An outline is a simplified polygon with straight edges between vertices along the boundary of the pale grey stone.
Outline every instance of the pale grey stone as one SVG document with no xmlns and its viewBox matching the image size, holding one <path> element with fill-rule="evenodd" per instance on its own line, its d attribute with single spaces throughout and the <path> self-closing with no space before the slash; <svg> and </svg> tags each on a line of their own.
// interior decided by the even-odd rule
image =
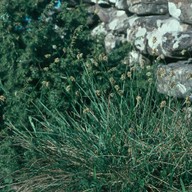
<svg viewBox="0 0 192 192">
<path fill-rule="evenodd" d="M 96 15 L 98 15 L 99 18 L 101 22 L 104 22 L 106 24 L 110 22 L 116 15 L 117 10 L 113 8 L 102 8 L 99 4 L 95 4 L 95 5 L 88 8 L 88 12 L 91 13 L 92 13 Z"/>
<path fill-rule="evenodd" d="M 125 0 L 109 0 L 109 2 L 113 3 L 117 9 L 121 9 L 126 10 L 128 9 L 127 1 Z"/>
<path fill-rule="evenodd" d="M 121 43 L 124 43 L 126 41 L 126 37 L 125 39 L 124 35 L 115 36 L 113 33 L 108 33 L 106 36 L 104 41 L 105 45 L 106 52 L 108 53 L 117 46 Z"/>
<path fill-rule="evenodd" d="M 168 4 L 169 14 L 172 16 L 176 18 L 182 22 L 190 24 L 192 24 L 192 1 L 190 0 L 184 0 L 180 1 L 176 0 L 168 0 Z"/>
<path fill-rule="evenodd" d="M 167 14 L 168 12 L 168 4 L 167 0 L 129 0 L 129 2 L 127 3 L 129 7 L 129 11 L 138 15 L 158 15 Z"/>
<path fill-rule="evenodd" d="M 90 0 L 91 2 L 97 4 L 97 3 L 100 4 L 109 4 L 109 1 L 107 0 Z"/>
<path fill-rule="evenodd" d="M 178 98 L 184 98 L 189 97 L 192 101 L 192 61 L 190 58 L 189 60 L 181 61 L 179 61 L 175 63 L 171 63 L 167 65 L 159 65 L 156 73 L 157 79 L 157 88 L 158 92 L 171 96 Z"/>
<path fill-rule="evenodd" d="M 151 64 L 151 63 L 150 59 L 143 55 L 139 52 L 135 50 L 133 50 L 129 52 L 128 55 L 128 56 L 124 62 L 126 63 L 124 64 L 128 64 L 130 67 L 134 67 L 138 68 L 139 67 L 140 69 L 144 69 L 144 67 Z"/>
<path fill-rule="evenodd" d="M 125 11 L 121 10 L 117 10 L 112 13 L 114 14 L 111 14 L 111 18 L 113 19 L 109 20 L 111 21 L 107 23 L 107 26 L 106 26 L 109 31 L 113 31 L 117 33 L 122 33 L 122 32 L 126 33 L 126 31 L 129 25 L 128 20 L 129 19 Z"/>
<path fill-rule="evenodd" d="M 148 54 L 154 56 L 158 56 L 162 55 L 166 57 L 171 57 L 180 58 L 187 57 L 192 51 L 192 34 L 191 29 L 192 29 L 191 25 L 180 23 L 177 19 L 167 16 L 169 15 L 161 16 L 143 16 L 142 17 L 136 16 L 129 17 L 128 21 L 129 25 L 127 32 L 127 41 L 133 44 L 140 52 L 144 54 Z"/>
<path fill-rule="evenodd" d="M 104 23 L 100 23 L 99 25 L 94 28 L 91 32 L 91 35 L 94 36 L 103 35 L 107 35 L 108 33 L 108 32 L 105 27 L 105 24 Z"/>
</svg>

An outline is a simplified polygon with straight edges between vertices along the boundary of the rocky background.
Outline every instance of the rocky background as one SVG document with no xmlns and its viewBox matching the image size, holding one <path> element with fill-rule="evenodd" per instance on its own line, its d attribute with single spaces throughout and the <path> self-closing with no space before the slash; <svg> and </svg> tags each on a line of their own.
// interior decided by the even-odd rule
<svg viewBox="0 0 192 192">
<path fill-rule="evenodd" d="M 186 98 L 192 100 L 192 62 L 191 58 L 192 48 L 192 1 L 188 0 L 184 0 L 180 1 L 176 0 L 83 0 L 83 3 L 87 3 L 87 9 L 90 14 L 87 21 L 92 28 L 92 35 L 95 36 L 103 34 L 105 35 L 105 47 L 107 52 L 109 52 L 119 44 L 123 42 L 129 42 L 133 45 L 135 50 L 129 53 L 129 62 L 136 62 L 141 64 L 151 61 L 147 59 L 151 56 L 159 61 L 166 61 L 166 65 L 160 64 L 156 72 L 157 82 L 157 88 L 159 92 L 165 94 L 179 98 Z M 74 0 L 70 0 L 69 3 L 71 7 L 75 6 L 78 2 Z"/>
</svg>

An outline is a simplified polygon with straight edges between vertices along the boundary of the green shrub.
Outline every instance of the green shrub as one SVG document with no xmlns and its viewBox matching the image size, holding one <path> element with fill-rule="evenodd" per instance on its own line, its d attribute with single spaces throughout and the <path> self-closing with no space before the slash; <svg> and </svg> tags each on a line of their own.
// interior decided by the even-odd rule
<svg viewBox="0 0 192 192">
<path fill-rule="evenodd" d="M 122 65 L 121 61 L 131 49 L 130 45 L 124 45 L 119 49 L 115 50 L 107 57 L 105 53 L 101 38 L 96 41 L 91 37 L 89 28 L 85 25 L 87 16 L 86 12 L 83 5 L 77 7 L 72 10 L 68 10 L 67 3 L 62 3 L 61 10 L 53 13 L 54 1 L 36 1 L 36 2 L 19 0 L 21 1 L 8 4 L 4 1 L 1 1 L 2 6 L 1 31 L 1 67 L 0 71 L 1 81 L 1 93 L 6 100 L 6 105 L 2 102 L 4 109 L 4 116 L 5 120 L 13 121 L 15 126 L 25 126 L 30 127 L 28 116 L 36 116 L 36 110 L 34 106 L 39 98 L 48 108 L 60 110 L 60 112 L 67 111 L 71 113 L 72 106 L 80 107 L 79 104 L 90 103 L 89 98 L 83 94 L 90 88 L 84 85 L 84 81 L 89 81 L 91 77 L 96 84 L 94 88 L 101 94 L 107 97 L 112 91 L 120 89 L 117 87 L 124 84 L 124 90 L 119 90 L 119 93 L 124 95 L 130 93 L 130 91 L 122 93 L 125 90 L 129 90 L 129 83 L 124 83 L 124 79 L 131 68 L 126 65 Z M 139 81 L 132 81 L 132 87 L 140 87 L 138 88 L 147 91 L 146 77 L 142 80 L 143 73 L 139 73 Z M 132 78 L 136 79 L 132 69 Z"/>
<path fill-rule="evenodd" d="M 69 12 L 67 8 L 67 4 L 63 3 L 60 12 L 56 12 L 51 16 L 49 16 L 55 1 L 38 1 L 35 3 L 32 1 L 26 2 L 22 0 L 21 1 L 7 4 L 3 0 L 1 3 L 4 8 L 2 15 L 8 15 L 7 18 L 1 20 L 1 62 L 1 67 L 0 71 L 1 79 L 1 88 L 6 99 L 5 114 L 5 119 L 13 120 L 15 125 L 20 126 L 28 121 L 27 115 L 35 115 L 36 112 L 33 109 L 33 105 L 36 101 L 36 99 L 40 99 L 50 107 L 64 110 L 68 110 L 77 98 L 74 94 L 69 94 L 76 89 L 73 85 L 72 79 L 80 83 L 83 76 L 83 67 L 88 59 L 94 54 L 93 40 L 91 37 L 87 26 L 85 26 L 86 20 L 86 13 L 82 5 Z M 26 21 L 27 18 L 32 20 Z"/>
</svg>

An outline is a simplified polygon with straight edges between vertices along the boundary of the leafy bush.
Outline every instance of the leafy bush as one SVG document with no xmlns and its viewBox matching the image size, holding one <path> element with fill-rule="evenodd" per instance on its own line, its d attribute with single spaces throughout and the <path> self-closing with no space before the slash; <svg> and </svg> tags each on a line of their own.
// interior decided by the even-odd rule
<svg viewBox="0 0 192 192">
<path fill-rule="evenodd" d="M 34 106 L 39 98 L 47 107 L 61 111 L 68 111 L 70 114 L 72 106 L 76 106 L 77 110 L 80 104 L 88 103 L 89 100 L 80 89 L 89 90 L 89 87 L 84 86 L 84 79 L 89 80 L 90 76 L 96 83 L 96 89 L 101 93 L 107 96 L 114 88 L 112 83 L 118 82 L 122 75 L 126 76 L 128 68 L 126 65 L 122 66 L 120 61 L 127 54 L 130 49 L 129 45 L 122 46 L 121 49 L 111 54 L 108 59 L 105 53 L 102 44 L 102 38 L 96 42 L 91 36 L 89 28 L 85 25 L 87 16 L 82 4 L 72 10 L 68 10 L 67 3 L 62 3 L 61 11 L 53 10 L 54 2 L 38 1 L 32 5 L 21 0 L 20 2 L 13 4 L 6 4 L 4 0 L 1 4 L 5 4 L 3 12 L 7 17 L 1 20 L 2 41 L 1 50 L 2 54 L 1 59 L 1 67 L 0 71 L 1 77 L 1 88 L 6 101 L 4 116 L 5 120 L 13 121 L 15 126 L 25 126 L 30 127 L 28 116 L 36 116 L 36 108 L 34 111 Z M 120 86 L 117 83 L 116 90 Z M 113 81 L 115 82 L 110 82 L 109 79 Z"/>
<path fill-rule="evenodd" d="M 73 85 L 72 78 L 79 82 L 83 77 L 83 66 L 85 62 L 94 52 L 93 41 L 85 24 L 86 20 L 86 13 L 82 6 L 69 11 L 66 3 L 62 4 L 60 12 L 53 9 L 54 3 L 49 1 L 38 1 L 35 3 L 32 1 L 26 2 L 22 0 L 20 1 L 4 5 L 4 15 L 8 15 L 7 18 L 1 20 L 1 38 L 2 42 L 1 47 L 1 76 L 2 88 L 6 100 L 5 119 L 10 119 L 16 125 L 26 124 L 28 115 L 35 115 L 36 112 L 33 109 L 33 105 L 38 97 L 45 103 L 52 108 L 57 108 L 64 110 L 68 110 L 70 106 L 77 98 L 69 93 L 69 85 L 71 90 L 77 89 Z M 0 3 L 5 4 L 5 0 Z M 54 11 L 56 13 L 50 13 Z"/>
</svg>

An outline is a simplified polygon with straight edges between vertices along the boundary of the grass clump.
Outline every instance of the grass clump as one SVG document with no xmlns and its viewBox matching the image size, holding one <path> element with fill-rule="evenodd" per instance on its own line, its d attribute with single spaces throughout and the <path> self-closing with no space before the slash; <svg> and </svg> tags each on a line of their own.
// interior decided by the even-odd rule
<svg viewBox="0 0 192 192">
<path fill-rule="evenodd" d="M 83 95 L 89 99 L 89 103 L 79 104 L 80 108 L 77 110 L 75 106 L 71 109 L 71 113 L 54 111 L 46 106 L 39 100 L 38 105 L 34 106 L 38 114 L 38 118 L 29 115 L 29 121 L 34 130 L 31 132 L 25 127 L 19 129 L 11 122 L 7 124 L 14 134 L 13 143 L 23 149 L 22 165 L 20 170 L 16 172 L 12 185 L 17 187 L 18 191 L 182 191 L 187 191 L 191 189 L 191 168 L 192 164 L 191 153 L 191 120 L 186 121 L 179 107 L 179 103 L 174 100 L 169 99 L 160 101 L 155 98 L 159 97 L 155 91 L 153 85 L 149 83 L 145 93 L 138 87 L 133 87 L 135 80 L 131 80 L 127 77 L 125 82 L 128 81 L 130 85 L 129 89 L 124 90 L 124 83 L 119 85 L 119 90 L 111 89 L 111 93 L 107 96 L 99 94 L 96 87 L 97 83 L 93 79 L 92 75 L 87 74 L 88 79 L 84 79 L 83 84 L 90 88 L 85 92 L 84 88 L 79 87 Z M 123 89 L 123 93 L 118 91 Z M 44 109 L 43 113 L 40 109 Z"/>
<path fill-rule="evenodd" d="M 2 43 L 0 47 L 2 52 L 1 63 L 0 105 L 3 109 L 0 115 L 3 119 L 1 133 L 0 188 L 2 192 L 15 191 L 19 192 L 28 191 L 62 191 L 66 192 L 79 191 L 120 191 L 124 192 L 133 191 L 190 191 L 192 187 L 192 157 L 191 153 L 192 149 L 190 144 L 192 139 L 191 120 L 182 110 L 182 104 L 178 101 L 157 94 L 155 90 L 155 80 L 152 75 L 155 67 L 149 66 L 142 68 L 133 64 L 123 64 L 123 60 L 131 49 L 130 44 L 125 44 L 106 55 L 101 41 L 95 41 L 90 35 L 88 26 L 83 26 L 86 22 L 86 13 L 83 6 L 77 7 L 72 11 L 68 10 L 67 4 L 62 3 L 62 11 L 54 13 L 48 21 L 46 20 L 50 7 L 54 5 L 54 1 L 38 1 L 29 9 L 30 3 L 23 3 L 21 9 L 16 6 L 5 6 L 5 1 L 2 1 L 2 12 L 10 17 L 3 17 L 1 24 Z M 21 19 L 27 16 L 32 19 L 31 23 L 26 23 Z M 55 30 L 55 25 L 59 27 Z M 14 44 L 9 44 L 10 40 Z"/>
</svg>

